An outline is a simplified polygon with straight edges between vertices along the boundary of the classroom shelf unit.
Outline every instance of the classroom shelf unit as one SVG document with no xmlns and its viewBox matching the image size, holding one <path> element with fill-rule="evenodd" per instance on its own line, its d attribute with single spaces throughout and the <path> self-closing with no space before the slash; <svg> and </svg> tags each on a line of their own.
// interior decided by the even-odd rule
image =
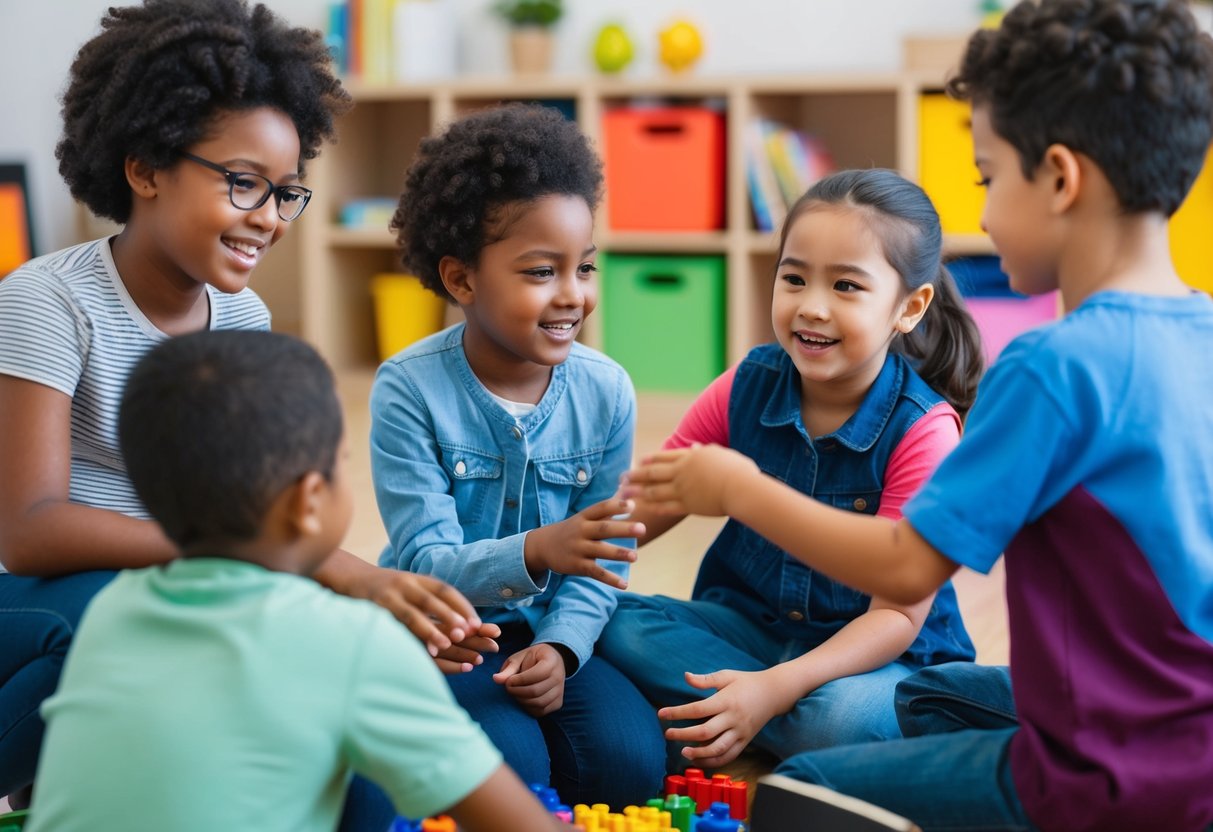
<svg viewBox="0 0 1213 832">
<path fill-rule="evenodd" d="M 374 274 L 400 270 L 388 230 L 350 230 L 337 223 L 342 204 L 351 199 L 398 194 L 404 173 L 421 139 L 466 112 L 508 101 L 545 101 L 568 112 L 602 152 L 603 115 L 612 108 L 650 103 L 712 108 L 724 114 L 725 130 L 723 229 L 679 232 L 625 231 L 608 227 L 610 188 L 598 216 L 596 243 L 610 255 L 717 255 L 725 260 L 724 341 L 727 362 L 737 361 L 750 347 L 771 339 L 769 303 L 776 253 L 775 235 L 756 231 L 747 188 L 744 151 L 746 124 L 762 116 L 819 137 L 839 167 L 890 167 L 918 181 L 926 148 L 920 141 L 932 125 L 924 124 L 924 101 L 941 87 L 938 72 L 904 72 L 895 74 L 709 78 L 692 76 L 645 79 L 510 77 L 461 80 L 430 85 L 371 86 L 348 82 L 357 106 L 338 122 L 338 141 L 309 163 L 307 184 L 315 191 L 309 209 L 286 241 L 295 251 L 279 256 L 273 274 L 266 288 L 286 312 L 275 311 L 277 326 L 297 332 L 317 346 L 337 370 L 372 367 L 378 362 L 370 281 Z M 945 236 L 949 254 L 989 254 L 993 249 L 979 228 Z M 930 175 L 939 176 L 939 166 L 968 184 L 977 179 L 970 152 L 932 159 Z M 581 336 L 588 344 L 603 347 L 602 305 Z"/>
</svg>

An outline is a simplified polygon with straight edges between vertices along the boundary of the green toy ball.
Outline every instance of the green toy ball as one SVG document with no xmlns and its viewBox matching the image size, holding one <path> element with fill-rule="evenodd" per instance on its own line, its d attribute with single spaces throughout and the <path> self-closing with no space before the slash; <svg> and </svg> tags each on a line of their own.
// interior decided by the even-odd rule
<svg viewBox="0 0 1213 832">
<path fill-rule="evenodd" d="M 595 41 L 593 56 L 598 69 L 605 73 L 616 73 L 622 71 L 632 60 L 634 56 L 634 50 L 632 42 L 626 31 L 621 25 L 613 23 L 604 26 L 599 32 Z"/>
</svg>

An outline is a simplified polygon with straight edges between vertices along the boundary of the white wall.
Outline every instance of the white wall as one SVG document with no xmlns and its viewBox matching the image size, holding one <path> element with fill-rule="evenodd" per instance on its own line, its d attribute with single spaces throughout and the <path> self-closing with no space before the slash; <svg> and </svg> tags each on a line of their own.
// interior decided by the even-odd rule
<svg viewBox="0 0 1213 832">
<path fill-rule="evenodd" d="M 701 28 L 707 49 L 695 72 L 706 75 L 760 72 L 891 70 L 901 65 L 900 41 L 906 33 L 970 30 L 977 22 L 977 0 L 566 0 L 567 15 L 560 25 L 555 71 L 569 74 L 590 72 L 589 55 L 595 33 L 605 22 L 623 22 L 636 43 L 638 56 L 628 73 L 643 76 L 660 70 L 655 63 L 656 33 L 671 20 L 683 16 Z M 123 4 L 126 0 L 0 0 L 0 161 L 25 162 L 30 180 L 39 252 L 55 250 L 74 241 L 74 207 L 59 177 L 53 153 L 60 132 L 59 99 L 71 60 L 81 44 L 98 31 L 99 19 L 109 5 Z M 455 5 L 460 25 L 460 66 L 466 73 L 499 74 L 507 70 L 504 26 L 487 11 L 491 0 L 447 0 Z M 269 6 L 297 25 L 324 28 L 329 0 L 265 0 Z"/>
</svg>

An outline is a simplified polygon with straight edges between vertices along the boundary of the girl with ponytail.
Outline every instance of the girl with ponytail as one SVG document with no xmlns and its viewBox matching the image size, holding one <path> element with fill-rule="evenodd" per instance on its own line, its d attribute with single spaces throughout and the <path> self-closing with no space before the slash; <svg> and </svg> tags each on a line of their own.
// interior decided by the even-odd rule
<svg viewBox="0 0 1213 832">
<path fill-rule="evenodd" d="M 959 440 L 962 417 L 972 404 L 983 361 L 977 330 L 941 260 L 941 230 L 937 213 L 922 189 L 890 170 L 842 171 L 818 182 L 793 206 L 782 229 L 772 299 L 772 321 L 776 343 L 759 346 L 710 385 L 693 404 L 663 448 L 715 445 L 731 448 L 792 489 L 846 510 L 900 519 L 902 506 Z M 860 593 L 814 571 L 748 526 L 730 519 L 704 556 L 690 601 L 625 593 L 598 644 L 599 652 L 628 675 L 659 709 L 673 752 L 706 769 L 725 765 L 751 742 L 781 759 L 806 750 L 900 736 L 893 705 L 896 682 L 923 666 L 975 657 L 950 584 L 910 606 Z M 686 516 L 660 513 L 639 488 L 624 486 L 637 500 L 631 519 L 644 523 L 643 546 Z M 705 447 L 697 457 L 705 477 L 721 476 L 735 454 Z M 772 515 L 754 528 L 786 522 L 772 505 Z"/>
</svg>

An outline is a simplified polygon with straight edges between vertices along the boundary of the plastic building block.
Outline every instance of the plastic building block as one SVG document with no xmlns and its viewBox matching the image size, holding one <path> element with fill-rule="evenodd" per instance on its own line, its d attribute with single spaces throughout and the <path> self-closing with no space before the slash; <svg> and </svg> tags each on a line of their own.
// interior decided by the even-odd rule
<svg viewBox="0 0 1213 832">
<path fill-rule="evenodd" d="M 20 810 L 0 815 L 0 832 L 19 832 L 23 829 L 29 818 L 29 810 Z"/>
<path fill-rule="evenodd" d="M 584 832 L 745 832 L 747 784 L 743 781 L 734 782 L 728 775 L 718 774 L 708 778 L 701 769 L 688 769 L 684 775 L 668 775 L 665 780 L 666 798 L 652 798 L 643 806 L 628 806 L 615 813 L 605 804 L 579 804 L 572 809 L 571 823 Z M 550 811 L 570 823 L 560 812 L 559 799 L 550 788 L 532 785 L 532 790 Z M 690 795 L 691 791 L 699 796 L 699 803 Z M 696 814 L 698 806 L 704 808 L 702 815 Z"/>
<path fill-rule="evenodd" d="M 739 821 L 730 817 L 730 807 L 728 803 L 716 802 L 711 804 L 707 813 L 698 821 L 694 827 L 695 832 L 738 832 L 743 828 Z"/>
<path fill-rule="evenodd" d="M 404 818 L 397 818 L 389 832 L 457 832 L 456 822 L 448 816 L 442 816 L 415 821 Z"/>
<path fill-rule="evenodd" d="M 565 823 L 571 823 L 573 819 L 573 810 L 565 804 L 561 803 L 558 793 L 553 787 L 536 784 L 531 784 L 530 789 L 549 812 Z"/>
</svg>

